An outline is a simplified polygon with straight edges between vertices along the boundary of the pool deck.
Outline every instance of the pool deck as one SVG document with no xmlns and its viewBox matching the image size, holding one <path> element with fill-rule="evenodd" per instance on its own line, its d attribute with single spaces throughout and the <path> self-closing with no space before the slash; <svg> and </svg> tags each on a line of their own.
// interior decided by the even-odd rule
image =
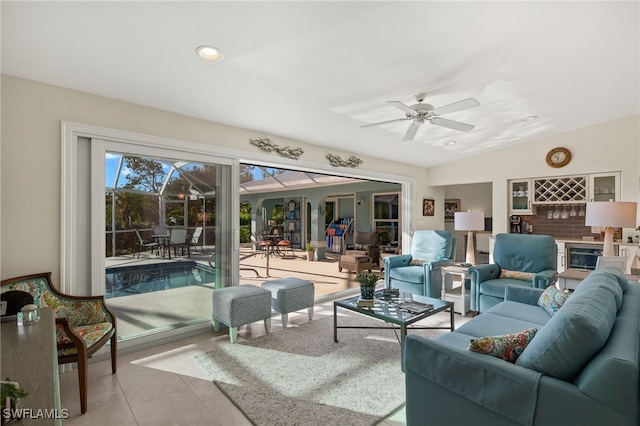
<svg viewBox="0 0 640 426">
<path fill-rule="evenodd" d="M 192 322 L 211 317 L 211 296 L 212 286 L 205 285 L 158 291 L 108 299 L 107 303 L 114 311 L 118 319 L 119 336 L 131 337 L 152 329 L 159 329 Z M 293 256 L 285 258 L 271 255 L 269 259 L 269 277 L 266 273 L 266 258 L 260 253 L 254 254 L 249 247 L 240 247 L 240 283 L 258 285 L 269 280 L 287 277 L 294 277 L 312 281 L 315 286 L 316 303 L 356 292 L 360 285 L 353 280 L 355 274 L 346 270 L 338 271 L 338 253 L 328 253 L 324 261 L 308 261 L 304 250 L 293 250 Z M 148 251 L 141 254 L 139 259 L 128 256 L 106 258 L 106 267 L 138 265 L 170 262 Z M 171 262 L 180 261 L 195 261 L 207 265 L 213 247 L 204 246 L 204 253 L 191 251 L 191 258 L 184 256 L 172 257 Z"/>
</svg>

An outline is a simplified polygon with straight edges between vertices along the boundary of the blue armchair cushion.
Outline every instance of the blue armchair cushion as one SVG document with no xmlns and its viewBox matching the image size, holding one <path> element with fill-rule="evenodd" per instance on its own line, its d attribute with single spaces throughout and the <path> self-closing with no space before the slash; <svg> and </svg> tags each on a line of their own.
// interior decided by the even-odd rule
<svg viewBox="0 0 640 426">
<path fill-rule="evenodd" d="M 508 285 L 528 286 L 532 285 L 530 283 L 522 280 L 512 279 L 508 279 L 493 279 L 481 282 L 480 285 L 480 289 L 481 293 L 485 295 L 497 297 L 504 298 L 505 290 Z"/>
<path fill-rule="evenodd" d="M 470 339 L 469 350 L 475 352 L 493 356 L 515 364 L 517 359 L 522 353 L 537 332 L 537 328 L 530 328 L 520 332 L 497 336 L 493 336 Z"/>
<path fill-rule="evenodd" d="M 505 269 L 501 269 L 499 279 L 513 279 L 531 282 L 535 275 L 535 273 L 518 271 L 513 271 Z"/>
<path fill-rule="evenodd" d="M 418 283 L 422 284 L 424 281 L 424 268 L 421 266 L 405 266 L 407 267 L 393 268 L 389 270 L 389 275 L 391 279 L 396 280 L 413 283 Z"/>
<path fill-rule="evenodd" d="M 561 308 L 566 301 L 570 294 L 557 289 L 551 286 L 544 290 L 537 302 L 538 305 L 543 308 L 552 316 Z"/>
<path fill-rule="evenodd" d="M 571 381 L 606 343 L 616 318 L 617 308 L 614 296 L 607 288 L 599 287 L 592 287 L 572 295 L 539 332 L 517 360 L 516 364 L 565 381 Z"/>
</svg>

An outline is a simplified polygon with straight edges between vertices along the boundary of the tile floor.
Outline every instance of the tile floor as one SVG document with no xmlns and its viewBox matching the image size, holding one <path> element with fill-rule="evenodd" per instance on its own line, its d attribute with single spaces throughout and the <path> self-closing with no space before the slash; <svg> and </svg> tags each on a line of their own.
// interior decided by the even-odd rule
<svg viewBox="0 0 640 426">
<path fill-rule="evenodd" d="M 230 344 L 227 333 L 215 333 L 211 331 L 203 334 L 144 350 L 118 356 L 118 373 L 112 376 L 109 360 L 90 363 L 89 371 L 88 412 L 81 416 L 80 411 L 77 371 L 73 370 L 60 374 L 61 406 L 69 410 L 69 418 L 63 421 L 64 425 L 199 425 L 204 424 L 216 426 L 251 425 L 241 413 L 218 389 L 192 360 L 194 355 Z M 259 322 L 239 328 L 238 340 L 260 336 L 265 333 L 263 324 Z M 334 314 L 332 302 L 326 302 L 315 306 L 314 319 Z M 381 422 L 382 426 L 405 425 L 404 409 Z M 309 321 L 306 310 L 289 315 L 289 327 Z M 271 333 L 281 329 L 280 315 L 273 315 Z M 456 314 L 456 326 L 468 319 Z"/>
</svg>

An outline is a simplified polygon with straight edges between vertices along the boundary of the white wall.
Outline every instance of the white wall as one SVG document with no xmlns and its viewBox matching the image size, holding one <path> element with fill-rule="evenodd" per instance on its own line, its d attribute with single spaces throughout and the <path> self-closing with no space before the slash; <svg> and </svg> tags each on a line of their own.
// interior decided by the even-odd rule
<svg viewBox="0 0 640 426">
<path fill-rule="evenodd" d="M 60 276 L 61 218 L 61 121 L 68 121 L 220 147 L 221 151 L 246 152 L 246 159 L 261 159 L 282 166 L 300 167 L 335 173 L 337 170 L 329 165 L 325 155 L 329 153 L 347 158 L 352 154 L 219 124 L 133 104 L 2 75 L 1 110 L 0 203 L 1 207 L 0 228 L 0 278 L 7 278 L 26 274 L 51 271 L 54 283 L 58 285 Z M 393 162 L 361 156 L 364 162 L 358 169 L 340 169 L 340 173 L 366 173 L 373 177 L 394 176 L 411 181 L 425 181 L 424 169 Z M 306 151 L 299 161 L 286 159 L 276 154 L 266 154 L 248 143 L 249 138 L 270 137 L 275 144 L 302 147 Z M 422 203 L 417 203 L 415 209 L 420 211 Z"/>
<path fill-rule="evenodd" d="M 481 182 L 491 182 L 493 186 L 493 233 L 506 232 L 508 228 L 507 180 L 513 178 L 556 176 L 616 171 L 621 171 L 621 201 L 640 201 L 640 114 L 628 117 L 549 137 L 450 163 L 430 168 L 427 172 L 429 184 L 437 186 Z M 570 164 L 560 169 L 555 169 L 548 166 L 545 161 L 546 153 L 551 149 L 560 146 L 569 148 L 573 154 Z"/>
</svg>

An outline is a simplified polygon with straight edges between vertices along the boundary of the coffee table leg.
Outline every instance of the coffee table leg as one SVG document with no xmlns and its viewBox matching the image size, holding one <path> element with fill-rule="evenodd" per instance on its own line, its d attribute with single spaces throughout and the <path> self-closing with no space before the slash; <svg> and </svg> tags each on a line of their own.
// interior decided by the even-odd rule
<svg viewBox="0 0 640 426">
<path fill-rule="evenodd" d="M 334 342 L 338 342 L 337 333 L 337 306 L 334 302 Z"/>
</svg>

